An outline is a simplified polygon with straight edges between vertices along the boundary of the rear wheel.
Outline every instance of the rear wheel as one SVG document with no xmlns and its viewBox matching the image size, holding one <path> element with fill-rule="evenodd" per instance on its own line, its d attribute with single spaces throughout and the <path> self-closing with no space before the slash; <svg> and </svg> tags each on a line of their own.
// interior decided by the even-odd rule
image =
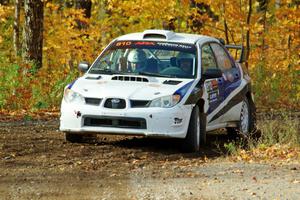
<svg viewBox="0 0 300 200">
<path fill-rule="evenodd" d="M 256 122 L 256 116 L 254 103 L 248 100 L 248 98 L 245 98 L 242 103 L 239 126 L 239 132 L 244 136 L 250 137 L 256 130 L 255 124 Z"/>
<path fill-rule="evenodd" d="M 232 136 L 237 136 L 238 134 L 243 136 L 245 137 L 249 137 L 254 133 L 256 129 L 255 125 L 256 119 L 255 107 L 253 102 L 247 98 L 245 97 L 243 101 L 242 100 L 242 105 L 241 110 L 239 123 L 237 128 L 227 128 L 228 134 Z"/>
<path fill-rule="evenodd" d="M 196 105 L 193 109 L 191 116 L 187 133 L 186 137 L 183 142 L 182 147 L 185 152 L 194 152 L 199 151 L 200 145 L 201 144 L 205 144 L 206 140 L 206 131 L 205 133 L 206 127 L 206 116 L 204 113 L 200 113 L 199 111 L 199 107 Z"/>
</svg>

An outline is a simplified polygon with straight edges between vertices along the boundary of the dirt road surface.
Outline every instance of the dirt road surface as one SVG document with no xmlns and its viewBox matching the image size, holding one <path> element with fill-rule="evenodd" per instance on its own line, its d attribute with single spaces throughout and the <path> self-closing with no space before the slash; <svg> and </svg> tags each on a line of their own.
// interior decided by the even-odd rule
<svg viewBox="0 0 300 200">
<path fill-rule="evenodd" d="M 211 136 L 209 145 L 201 149 L 201 153 L 181 153 L 178 149 L 179 141 L 171 140 L 153 139 L 137 137 L 111 136 L 98 136 L 97 140 L 81 144 L 73 144 L 65 142 L 63 133 L 58 131 L 58 120 L 50 121 L 36 121 L 0 122 L 0 199 L 173 199 L 296 199 L 300 199 L 300 165 L 296 162 L 281 164 L 275 162 L 265 163 L 254 163 L 234 162 L 227 158 L 221 147 L 227 136 Z"/>
</svg>

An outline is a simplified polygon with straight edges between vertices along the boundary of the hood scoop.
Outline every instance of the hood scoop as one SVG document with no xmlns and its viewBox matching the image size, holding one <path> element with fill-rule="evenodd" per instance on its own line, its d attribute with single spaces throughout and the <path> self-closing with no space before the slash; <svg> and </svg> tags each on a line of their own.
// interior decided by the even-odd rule
<svg viewBox="0 0 300 200">
<path fill-rule="evenodd" d="M 171 80 L 167 80 L 162 83 L 164 84 L 173 85 L 177 85 L 181 83 L 183 81 Z"/>
<path fill-rule="evenodd" d="M 113 76 L 111 80 L 127 81 L 140 82 L 149 82 L 149 81 L 148 79 L 143 77 L 129 76 Z"/>
<path fill-rule="evenodd" d="M 84 79 L 93 80 L 97 80 L 101 79 L 101 78 L 100 74 L 99 76 L 88 76 Z"/>
</svg>

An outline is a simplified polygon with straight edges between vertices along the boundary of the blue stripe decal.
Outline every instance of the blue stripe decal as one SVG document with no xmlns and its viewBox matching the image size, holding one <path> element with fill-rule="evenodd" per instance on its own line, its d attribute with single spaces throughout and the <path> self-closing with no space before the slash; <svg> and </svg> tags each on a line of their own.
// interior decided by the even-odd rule
<svg viewBox="0 0 300 200">
<path fill-rule="evenodd" d="M 68 89 L 71 89 L 76 81 L 77 81 L 77 79 L 75 80 L 68 85 Z"/>
<path fill-rule="evenodd" d="M 174 95 L 180 95 L 181 99 L 179 100 L 182 100 L 185 95 L 190 87 L 193 83 L 195 81 L 192 81 L 188 83 L 183 86 L 174 92 Z"/>
<path fill-rule="evenodd" d="M 224 78 L 223 77 L 218 79 L 218 91 L 217 100 L 213 101 L 215 102 L 210 102 L 210 99 L 209 102 L 209 107 L 207 113 L 209 114 L 213 112 L 221 103 L 227 99 L 230 94 L 241 85 L 242 81 L 241 79 L 237 80 L 233 82 L 227 81 L 229 80 L 224 80 Z M 208 95 L 210 95 L 209 93 Z"/>
</svg>

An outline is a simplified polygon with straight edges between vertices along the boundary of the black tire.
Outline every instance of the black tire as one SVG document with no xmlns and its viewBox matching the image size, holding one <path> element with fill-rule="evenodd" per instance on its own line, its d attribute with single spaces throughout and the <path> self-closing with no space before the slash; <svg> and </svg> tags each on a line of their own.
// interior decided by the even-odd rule
<svg viewBox="0 0 300 200">
<path fill-rule="evenodd" d="M 199 113 L 200 119 L 200 143 L 202 146 L 206 145 L 207 140 L 206 133 L 206 129 L 207 117 L 205 113 Z"/>
<path fill-rule="evenodd" d="M 239 129 L 234 127 L 227 127 L 226 130 L 229 137 L 229 139 L 234 140 L 239 138 L 240 137 L 239 134 Z"/>
<path fill-rule="evenodd" d="M 66 131 L 65 136 L 66 141 L 73 143 L 92 143 L 97 142 L 97 135 L 92 133 L 79 134 L 67 132 Z"/>
<path fill-rule="evenodd" d="M 83 135 L 79 134 L 69 133 L 70 132 L 65 132 L 65 138 L 67 142 L 76 143 L 82 143 L 83 141 Z"/>
<path fill-rule="evenodd" d="M 182 146 L 182 150 L 185 152 L 196 152 L 200 150 L 200 144 L 205 144 L 206 140 L 206 115 L 202 113 L 199 112 L 199 107 L 196 105 L 193 109 L 192 113 L 191 114 L 189 125 L 186 137 L 183 142 Z"/>
</svg>

